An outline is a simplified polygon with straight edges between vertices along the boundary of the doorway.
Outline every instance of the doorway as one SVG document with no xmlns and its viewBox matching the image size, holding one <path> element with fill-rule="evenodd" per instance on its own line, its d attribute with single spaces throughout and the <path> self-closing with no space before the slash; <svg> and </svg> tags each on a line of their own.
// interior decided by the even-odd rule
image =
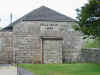
<svg viewBox="0 0 100 75">
<path fill-rule="evenodd" d="M 62 63 L 62 40 L 50 39 L 44 39 L 43 42 L 43 49 L 42 47 L 43 51 L 42 49 L 43 53 L 42 51 L 43 55 L 43 63 L 46 64 L 58 64 Z"/>
</svg>

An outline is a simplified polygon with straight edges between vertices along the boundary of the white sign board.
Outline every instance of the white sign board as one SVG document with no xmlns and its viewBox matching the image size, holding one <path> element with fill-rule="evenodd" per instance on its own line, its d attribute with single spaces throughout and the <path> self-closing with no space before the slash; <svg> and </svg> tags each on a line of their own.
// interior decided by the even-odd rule
<svg viewBox="0 0 100 75">
<path fill-rule="evenodd" d="M 58 31 L 59 30 L 58 26 L 60 25 L 56 24 L 46 23 L 40 23 L 40 30 L 43 31 Z"/>
</svg>

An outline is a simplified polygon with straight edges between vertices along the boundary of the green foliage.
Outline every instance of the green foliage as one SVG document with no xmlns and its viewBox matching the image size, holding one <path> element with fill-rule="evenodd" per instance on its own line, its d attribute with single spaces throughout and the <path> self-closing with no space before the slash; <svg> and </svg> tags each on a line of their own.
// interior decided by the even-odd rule
<svg viewBox="0 0 100 75">
<path fill-rule="evenodd" d="M 86 5 L 84 6 L 80 9 L 75 10 L 77 11 L 77 19 L 80 21 L 78 22 L 80 26 L 80 30 L 86 35 L 92 36 L 91 35 L 96 37 L 100 37 L 100 0 L 89 0 L 89 3 L 88 4 L 84 4 Z"/>
<path fill-rule="evenodd" d="M 91 39 L 87 38 L 86 40 L 85 38 L 85 42 L 83 48 L 100 48 L 100 39 L 99 38 L 93 39 Z"/>
<path fill-rule="evenodd" d="M 100 75 L 100 65 L 98 64 L 20 64 L 19 66 L 24 68 L 32 72 L 33 72 L 34 75 Z"/>
<path fill-rule="evenodd" d="M 80 29 L 80 28 L 77 24 L 73 24 L 72 27 L 74 30 L 79 31 Z"/>
</svg>

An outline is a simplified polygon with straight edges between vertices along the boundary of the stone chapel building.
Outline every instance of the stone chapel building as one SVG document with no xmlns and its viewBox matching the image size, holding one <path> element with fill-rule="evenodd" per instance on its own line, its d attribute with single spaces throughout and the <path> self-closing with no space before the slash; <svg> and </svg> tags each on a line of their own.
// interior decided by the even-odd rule
<svg viewBox="0 0 100 75">
<path fill-rule="evenodd" d="M 0 63 L 22 63 L 47 64 L 60 64 L 64 62 L 68 63 L 73 62 L 78 62 L 80 58 L 80 54 L 82 42 L 81 36 L 80 32 L 76 31 L 71 26 L 77 22 L 73 19 L 60 13 L 53 10 L 47 7 L 43 6 L 39 7 L 41 8 L 36 9 L 22 17 L 11 24 L 0 31 Z"/>
</svg>

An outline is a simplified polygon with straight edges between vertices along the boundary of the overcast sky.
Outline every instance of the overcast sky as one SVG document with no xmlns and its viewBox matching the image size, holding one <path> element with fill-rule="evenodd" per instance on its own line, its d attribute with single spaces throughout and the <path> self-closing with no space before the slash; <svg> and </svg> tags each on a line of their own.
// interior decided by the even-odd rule
<svg viewBox="0 0 100 75">
<path fill-rule="evenodd" d="M 10 22 L 10 13 L 14 14 L 13 15 L 13 21 L 17 19 L 31 11 L 43 5 L 44 5 L 55 10 L 59 12 L 75 19 L 76 15 L 76 13 L 75 9 L 79 8 L 85 4 L 85 2 L 86 4 L 88 0 L 0 0 L 0 16 L 1 20 L 0 22 L 0 26 L 3 27 L 7 26 Z"/>
</svg>

